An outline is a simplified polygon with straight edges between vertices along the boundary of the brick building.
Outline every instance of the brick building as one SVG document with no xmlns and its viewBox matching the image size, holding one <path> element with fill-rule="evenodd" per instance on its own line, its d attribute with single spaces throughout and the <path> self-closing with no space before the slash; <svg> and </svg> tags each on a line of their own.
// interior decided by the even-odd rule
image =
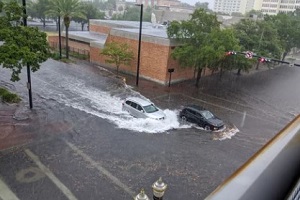
<svg viewBox="0 0 300 200">
<path fill-rule="evenodd" d="M 103 20 L 90 20 L 88 32 L 74 31 L 69 32 L 69 44 L 70 48 L 80 48 L 89 51 L 90 57 L 90 62 L 114 69 L 117 68 L 113 65 L 109 65 L 105 63 L 105 57 L 99 53 L 107 43 L 113 42 L 125 43 L 129 44 L 134 53 L 134 59 L 132 61 L 130 66 L 121 65 L 119 70 L 125 73 L 135 75 L 137 68 L 137 59 L 139 30 L 139 22 L 127 21 Z M 169 78 L 169 74 L 168 69 L 174 68 L 172 75 L 172 83 L 194 78 L 194 70 L 191 68 L 184 68 L 179 66 L 178 62 L 171 58 L 171 51 L 175 48 L 176 44 L 168 38 L 165 27 L 159 26 L 154 26 L 148 22 L 143 22 L 142 31 L 140 67 L 140 77 L 157 82 L 164 85 L 168 84 Z M 51 43 L 59 41 L 57 36 L 49 36 L 49 42 Z M 64 42 L 64 37 L 62 41 Z"/>
</svg>

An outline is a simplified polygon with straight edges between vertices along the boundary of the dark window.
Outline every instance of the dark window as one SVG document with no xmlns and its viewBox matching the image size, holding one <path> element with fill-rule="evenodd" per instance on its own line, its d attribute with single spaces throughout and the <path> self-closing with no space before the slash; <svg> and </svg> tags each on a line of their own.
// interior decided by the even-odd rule
<svg viewBox="0 0 300 200">
<path fill-rule="evenodd" d="M 196 112 L 192 110 L 188 110 L 188 112 L 194 115 L 196 115 Z"/>
<path fill-rule="evenodd" d="M 204 118 L 203 117 L 200 113 L 196 113 L 196 116 L 200 118 Z"/>
<path fill-rule="evenodd" d="M 135 102 L 131 102 L 131 106 L 136 109 L 137 108 L 137 104 Z"/>
<path fill-rule="evenodd" d="M 131 103 L 131 101 L 126 101 L 125 103 L 128 105 L 132 104 Z"/>
<path fill-rule="evenodd" d="M 140 111 L 142 111 L 143 110 L 141 106 L 139 105 L 137 105 L 137 109 Z"/>
</svg>

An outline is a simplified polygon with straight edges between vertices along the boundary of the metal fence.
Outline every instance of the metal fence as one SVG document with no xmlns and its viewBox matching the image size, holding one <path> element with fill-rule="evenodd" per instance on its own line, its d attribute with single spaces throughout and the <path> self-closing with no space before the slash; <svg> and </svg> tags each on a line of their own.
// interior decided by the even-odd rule
<svg viewBox="0 0 300 200">
<path fill-rule="evenodd" d="M 90 52 L 87 50 L 71 47 L 69 45 L 69 54 L 70 56 L 85 60 L 89 60 L 90 56 Z M 49 42 L 49 44 L 52 50 L 55 51 L 59 52 L 59 43 L 55 42 Z M 62 44 L 61 46 L 62 50 L 62 53 L 65 54 L 66 50 L 66 46 Z"/>
</svg>

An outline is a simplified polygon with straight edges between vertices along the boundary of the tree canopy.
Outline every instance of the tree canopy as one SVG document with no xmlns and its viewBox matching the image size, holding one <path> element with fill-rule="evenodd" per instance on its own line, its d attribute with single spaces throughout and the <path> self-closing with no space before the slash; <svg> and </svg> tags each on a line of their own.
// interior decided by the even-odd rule
<svg viewBox="0 0 300 200">
<path fill-rule="evenodd" d="M 278 15 L 274 16 L 267 16 L 265 17 L 265 21 L 270 24 L 274 24 L 277 30 L 278 36 L 281 43 L 281 45 L 283 49 L 283 53 L 282 60 L 284 60 L 286 55 L 291 51 L 291 49 L 295 47 L 300 48 L 300 10 L 295 10 L 297 11 L 286 14 L 284 13 L 279 13 Z M 297 12 L 299 12 L 299 15 L 297 15 Z"/>
<path fill-rule="evenodd" d="M 104 19 L 105 15 L 105 13 L 104 12 L 100 12 L 98 8 L 95 7 L 94 3 L 90 2 L 81 2 L 82 6 L 81 5 L 82 10 L 82 14 L 85 16 L 84 18 L 75 16 L 73 19 L 76 22 L 81 23 L 82 29 L 82 30 L 84 29 L 84 25 L 89 23 L 89 19 Z"/>
<path fill-rule="evenodd" d="M 202 3 L 200 2 L 196 2 L 195 5 L 196 8 L 202 8 L 208 10 L 209 8 L 208 9 L 209 3 L 207 2 Z"/>
<path fill-rule="evenodd" d="M 129 6 L 131 7 L 126 7 L 123 14 L 117 14 L 113 15 L 112 19 L 114 20 L 118 20 L 135 21 L 139 21 L 140 19 L 140 7 L 134 6 Z M 151 20 L 152 9 L 149 7 L 147 7 L 143 12 L 143 19 L 141 20 L 145 21 L 150 22 Z"/>
<path fill-rule="evenodd" d="M 226 50 L 227 51 L 238 47 L 238 39 L 237 41 L 232 30 L 220 30 L 220 23 L 217 19 L 216 15 L 207 13 L 205 9 L 199 8 L 191 15 L 191 19 L 186 21 L 173 21 L 170 25 L 167 30 L 168 37 L 177 41 L 178 45 L 173 51 L 171 55 L 174 59 L 178 60 L 181 66 L 186 67 L 194 67 L 197 72 L 196 85 L 198 87 L 202 71 L 205 68 L 215 68 L 218 61 L 224 58 Z"/>
<path fill-rule="evenodd" d="M 48 10 L 46 13 L 47 15 L 54 16 L 61 16 L 63 17 L 63 21 L 66 29 L 66 56 L 67 60 L 69 58 L 68 37 L 68 32 L 71 20 L 73 17 L 77 17 L 85 19 L 85 17 L 82 11 L 82 6 L 79 0 L 52 0 L 49 5 Z"/>
<path fill-rule="evenodd" d="M 119 71 L 119 66 L 122 64 L 129 65 L 131 61 L 133 58 L 133 52 L 130 48 L 128 44 L 124 43 L 110 42 L 112 43 L 107 44 L 104 49 L 99 53 L 106 56 L 107 56 L 106 62 L 111 64 L 115 64 L 117 68 L 117 75 Z"/>
<path fill-rule="evenodd" d="M 27 10 L 27 14 L 33 18 L 37 18 L 41 20 L 43 23 L 44 28 L 46 24 L 46 15 L 45 13 L 48 9 L 49 4 L 49 0 L 39 0 L 35 1 L 29 1 L 28 4 Z"/>
<path fill-rule="evenodd" d="M 15 1 L 10 1 L 12 2 L 2 4 L 0 7 L 0 13 L 3 13 L 0 17 L 0 41 L 4 42 L 0 47 L 0 63 L 2 67 L 10 69 L 12 72 L 11 80 L 16 81 L 20 80 L 19 74 L 20 74 L 23 67 L 28 65 L 33 72 L 37 71 L 40 67 L 40 64 L 48 59 L 50 55 L 49 50 L 49 46 L 46 37 L 48 36 L 36 28 L 31 27 L 23 26 L 23 7 Z"/>
</svg>

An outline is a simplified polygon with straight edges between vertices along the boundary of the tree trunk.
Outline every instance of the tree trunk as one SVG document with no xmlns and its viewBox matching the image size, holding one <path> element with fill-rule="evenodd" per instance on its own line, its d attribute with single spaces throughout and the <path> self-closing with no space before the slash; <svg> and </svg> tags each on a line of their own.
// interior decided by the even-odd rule
<svg viewBox="0 0 300 200">
<path fill-rule="evenodd" d="M 117 77 L 119 73 L 119 65 L 117 65 Z"/>
<path fill-rule="evenodd" d="M 201 76 L 202 72 L 202 68 L 200 68 L 199 70 L 198 68 L 196 81 L 195 87 L 196 85 L 197 89 L 199 87 L 199 83 Z"/>
<path fill-rule="evenodd" d="M 260 69 L 259 68 L 259 66 L 260 62 L 258 61 L 257 60 L 256 70 Z"/>
<path fill-rule="evenodd" d="M 282 61 L 284 61 L 286 56 L 287 56 L 288 53 L 286 52 L 284 52 L 282 57 Z"/>
<path fill-rule="evenodd" d="M 219 78 L 221 79 L 223 75 L 223 68 L 220 69 L 220 74 Z"/>
<path fill-rule="evenodd" d="M 81 23 L 82 32 L 84 29 L 84 23 Z"/>
<path fill-rule="evenodd" d="M 69 59 L 69 52 L 68 39 L 68 28 L 70 27 L 66 26 L 66 58 Z"/>
<path fill-rule="evenodd" d="M 239 67 L 237 74 L 237 75 L 241 75 L 241 69 Z"/>
</svg>

